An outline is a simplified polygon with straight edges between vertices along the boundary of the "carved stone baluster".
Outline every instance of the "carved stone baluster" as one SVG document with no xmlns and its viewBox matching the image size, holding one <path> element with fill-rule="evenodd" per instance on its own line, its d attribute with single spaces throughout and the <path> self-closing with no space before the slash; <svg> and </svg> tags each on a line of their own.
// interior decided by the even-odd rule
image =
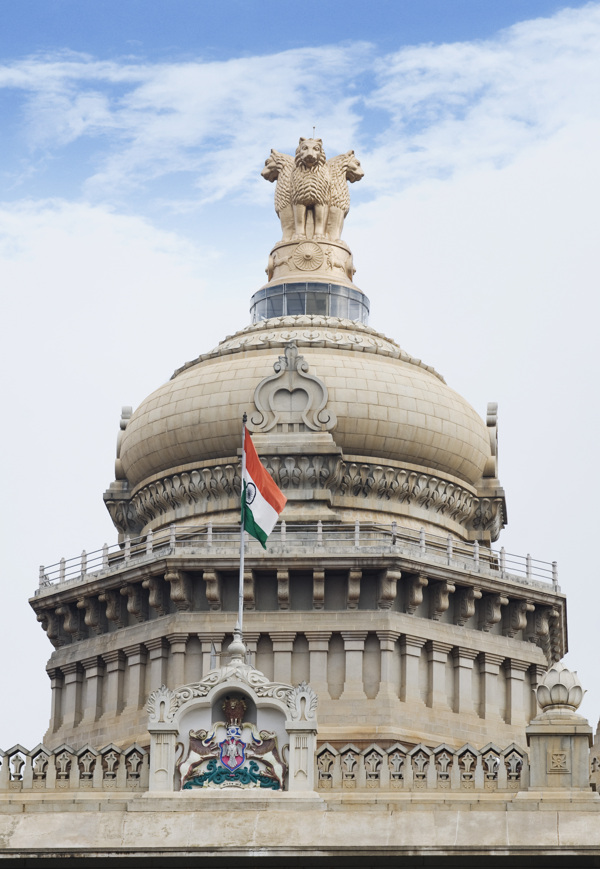
<svg viewBox="0 0 600 869">
<path fill-rule="evenodd" d="M 137 583 L 135 584 L 129 584 L 120 589 L 120 594 L 126 598 L 126 608 L 128 613 L 134 616 L 136 622 L 144 622 L 147 618 L 147 604 L 146 597 L 143 593 L 141 584 Z"/>
<path fill-rule="evenodd" d="M 456 593 L 455 603 L 454 620 L 456 625 L 464 626 L 468 620 L 475 615 L 476 605 L 476 601 L 482 599 L 482 592 L 479 588 L 473 587 L 463 587 Z"/>
<path fill-rule="evenodd" d="M 455 589 L 455 585 L 451 582 L 447 581 L 441 581 L 434 584 L 430 591 L 430 618 L 437 621 L 449 608 L 449 595 L 454 593 Z"/>
<path fill-rule="evenodd" d="M 423 575 L 419 574 L 408 579 L 406 591 L 407 591 L 407 596 L 405 610 L 407 614 L 413 615 L 419 606 L 423 601 L 423 588 L 428 585 L 428 579 Z"/>
<path fill-rule="evenodd" d="M 78 599 L 76 606 L 80 610 L 84 610 L 84 624 L 91 629 L 94 634 L 100 634 L 104 631 L 102 607 L 97 597 L 93 596 L 85 596 Z"/>
<path fill-rule="evenodd" d="M 391 609 L 397 596 L 397 585 L 401 578 L 401 573 L 399 569 L 390 567 L 384 569 L 379 576 L 378 581 L 378 609 Z"/>
<path fill-rule="evenodd" d="M 206 594 L 209 605 L 210 611 L 220 611 L 222 607 L 221 590 L 221 578 L 216 570 L 203 570 L 203 578 L 206 584 Z"/>
<path fill-rule="evenodd" d="M 487 632 L 496 624 L 501 621 L 502 615 L 502 607 L 508 605 L 508 598 L 500 594 L 484 594 L 481 608 L 480 625 L 482 631 Z"/>
<path fill-rule="evenodd" d="M 347 598 L 347 608 L 352 610 L 358 608 L 360 593 L 360 587 L 362 575 L 362 569 L 351 569 L 348 571 Z"/>
<path fill-rule="evenodd" d="M 191 579 L 188 574 L 178 570 L 170 570 L 165 573 L 164 580 L 170 585 L 170 599 L 174 603 L 177 610 L 181 612 L 187 612 L 191 610 L 193 605 L 193 591 Z"/>
<path fill-rule="evenodd" d="M 150 607 L 156 612 L 158 616 L 164 616 L 168 611 L 168 607 L 165 600 L 165 585 L 164 581 L 161 577 L 151 576 L 142 581 L 142 587 L 148 590 L 148 602 Z"/>
<path fill-rule="evenodd" d="M 504 620 L 503 634 L 509 637 L 513 637 L 518 633 L 527 628 L 528 614 L 535 610 L 534 604 L 526 600 L 512 599 L 509 603 Z"/>
<path fill-rule="evenodd" d="M 277 593 L 278 605 L 280 610 L 289 610 L 290 606 L 289 570 L 286 568 L 279 568 L 277 571 Z"/>
<path fill-rule="evenodd" d="M 99 595 L 98 600 L 106 605 L 106 619 L 116 624 L 119 629 L 127 625 L 127 618 L 124 606 L 124 602 L 118 589 L 108 589 Z"/>
<path fill-rule="evenodd" d="M 324 610 L 325 585 L 325 571 L 322 569 L 313 569 L 313 608 L 316 610 Z"/>
</svg>

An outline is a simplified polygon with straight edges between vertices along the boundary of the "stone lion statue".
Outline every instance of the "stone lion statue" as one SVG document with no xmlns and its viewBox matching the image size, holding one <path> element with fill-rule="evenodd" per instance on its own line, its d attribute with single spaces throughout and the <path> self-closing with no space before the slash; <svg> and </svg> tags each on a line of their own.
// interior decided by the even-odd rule
<svg viewBox="0 0 600 869">
<path fill-rule="evenodd" d="M 262 177 L 271 182 L 277 181 L 275 191 L 275 210 L 281 222 L 283 241 L 291 241 L 295 227 L 294 216 L 291 197 L 291 179 L 295 164 L 294 157 L 272 149 L 261 172 Z"/>
<path fill-rule="evenodd" d="M 344 221 L 350 206 L 348 184 L 360 180 L 365 173 L 352 150 L 327 160 L 321 139 L 301 138 L 294 157 L 272 149 L 260 174 L 270 182 L 277 181 L 275 193 L 275 209 L 282 224 L 282 241 L 302 240 L 307 238 L 324 239 L 336 242 L 340 239 Z"/>
<path fill-rule="evenodd" d="M 326 225 L 330 195 L 330 184 L 329 173 L 326 163 L 326 158 L 321 139 L 301 138 L 295 154 L 295 165 L 291 180 L 291 196 L 295 225 L 294 239 L 303 239 L 307 237 L 307 218 L 309 210 L 312 211 L 314 223 L 314 238 L 325 238 Z"/>
<path fill-rule="evenodd" d="M 326 235 L 329 240 L 340 240 L 344 220 L 350 210 L 350 196 L 347 182 L 353 183 L 360 180 L 364 176 L 364 172 L 359 161 L 352 150 L 327 160 L 330 177 L 330 197 Z"/>
</svg>

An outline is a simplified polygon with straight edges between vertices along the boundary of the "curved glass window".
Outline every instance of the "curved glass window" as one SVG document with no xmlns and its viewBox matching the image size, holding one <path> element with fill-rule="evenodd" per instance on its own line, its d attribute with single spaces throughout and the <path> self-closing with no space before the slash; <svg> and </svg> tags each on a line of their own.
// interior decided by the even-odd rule
<svg viewBox="0 0 600 869">
<path fill-rule="evenodd" d="M 299 315 L 306 314 L 337 317 L 358 321 L 367 325 L 369 312 L 369 300 L 363 293 L 341 285 L 309 282 L 293 282 L 280 284 L 260 290 L 252 296 L 250 311 L 253 323 L 266 319 L 288 315 Z"/>
</svg>

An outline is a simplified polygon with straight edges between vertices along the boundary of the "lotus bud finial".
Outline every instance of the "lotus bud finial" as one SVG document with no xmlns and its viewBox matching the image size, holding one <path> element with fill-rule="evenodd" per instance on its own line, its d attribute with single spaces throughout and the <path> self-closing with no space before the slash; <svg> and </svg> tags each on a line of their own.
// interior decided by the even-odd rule
<svg viewBox="0 0 600 869">
<path fill-rule="evenodd" d="M 575 712 L 581 703 L 585 692 L 582 687 L 576 672 L 570 670 L 560 661 L 553 664 L 543 676 L 537 688 L 537 700 L 542 712 L 564 710 L 569 710 Z"/>
</svg>

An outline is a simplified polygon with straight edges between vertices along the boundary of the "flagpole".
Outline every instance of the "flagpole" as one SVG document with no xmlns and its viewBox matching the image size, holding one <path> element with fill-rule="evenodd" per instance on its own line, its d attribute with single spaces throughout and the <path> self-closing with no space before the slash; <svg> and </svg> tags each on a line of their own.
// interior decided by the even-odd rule
<svg viewBox="0 0 600 869">
<path fill-rule="evenodd" d="M 243 489 L 246 466 L 245 437 L 247 415 L 244 411 L 242 422 L 242 446 L 241 491 L 241 512 L 240 535 L 240 557 L 239 580 L 238 607 L 238 620 L 235 631 L 239 631 L 239 638 L 243 643 L 243 614 L 244 592 L 244 561 L 245 549 L 244 510 Z"/>
</svg>

